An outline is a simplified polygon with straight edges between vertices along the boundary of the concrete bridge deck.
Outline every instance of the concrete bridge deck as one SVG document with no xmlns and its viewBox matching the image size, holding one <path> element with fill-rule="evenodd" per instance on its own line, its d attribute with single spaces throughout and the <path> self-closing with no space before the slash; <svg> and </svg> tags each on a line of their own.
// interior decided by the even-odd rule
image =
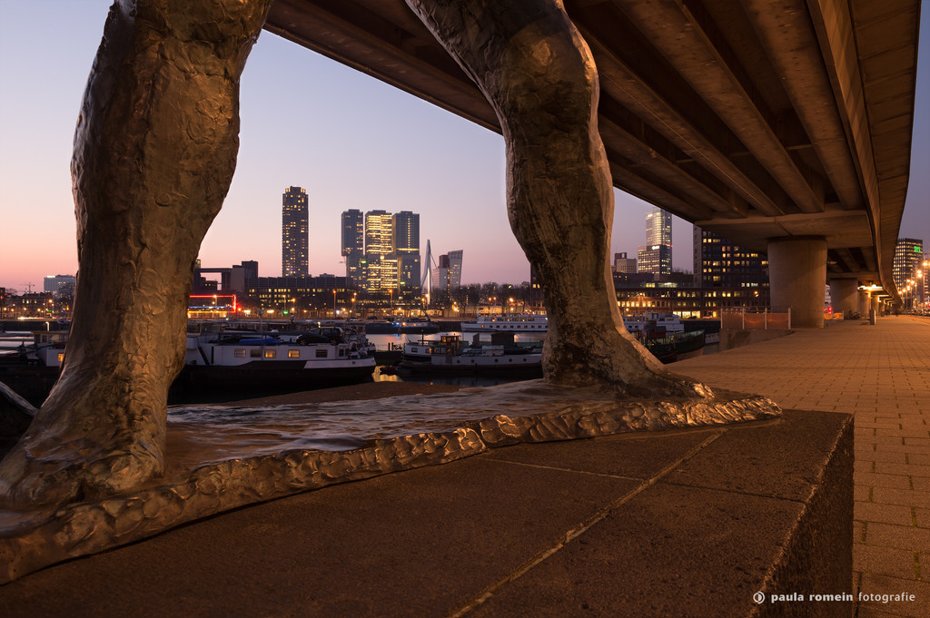
<svg viewBox="0 0 930 618">
<path fill-rule="evenodd" d="M 855 500 L 854 566 L 857 587 L 868 593 L 911 591 L 919 596 L 920 604 L 867 607 L 858 616 L 905 615 L 930 616 L 930 319 L 904 316 L 881 318 L 874 328 L 859 321 L 829 322 L 823 330 L 803 330 L 789 336 L 719 354 L 682 361 L 672 366 L 672 370 L 716 385 L 767 395 L 785 408 L 849 412 L 855 415 Z"/>
</svg>

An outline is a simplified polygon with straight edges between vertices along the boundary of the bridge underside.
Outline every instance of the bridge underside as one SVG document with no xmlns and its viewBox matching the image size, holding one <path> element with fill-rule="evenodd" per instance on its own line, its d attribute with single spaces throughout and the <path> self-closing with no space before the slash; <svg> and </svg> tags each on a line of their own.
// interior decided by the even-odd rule
<svg viewBox="0 0 930 618">
<path fill-rule="evenodd" d="M 683 0 L 676 2 L 638 2 L 619 0 L 565 0 L 566 9 L 592 49 L 602 81 L 598 124 L 611 164 L 615 186 L 707 229 L 720 232 L 733 241 L 764 250 L 770 238 L 823 237 L 827 244 L 827 275 L 880 284 L 895 295 L 891 274 L 893 253 L 904 205 L 909 170 L 920 0 L 887 0 L 883 2 L 819 0 Z M 275 0 L 266 29 L 405 90 L 494 131 L 499 131 L 497 118 L 482 94 L 401 0 Z"/>
</svg>

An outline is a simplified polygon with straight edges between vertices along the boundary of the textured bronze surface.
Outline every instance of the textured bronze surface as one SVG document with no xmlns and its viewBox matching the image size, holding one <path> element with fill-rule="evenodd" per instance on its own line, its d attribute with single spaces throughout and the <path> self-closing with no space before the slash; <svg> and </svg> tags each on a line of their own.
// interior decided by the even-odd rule
<svg viewBox="0 0 930 618">
<path fill-rule="evenodd" d="M 509 221 L 520 244 L 542 281 L 549 324 L 543 363 L 546 379 L 557 384 L 606 384 L 632 394 L 703 396 L 702 387 L 672 376 L 626 332 L 619 313 L 608 263 L 613 209 L 612 180 L 605 152 L 597 127 L 598 73 L 589 49 L 558 0 L 476 0 L 468 3 L 445 0 L 406 0 L 408 4 L 487 97 L 499 118 L 506 146 Z"/>
<path fill-rule="evenodd" d="M 216 439 L 213 430 L 224 427 L 220 418 L 215 427 L 185 427 L 184 414 L 177 429 L 180 434 L 171 442 L 178 453 L 164 477 L 152 480 L 140 489 L 99 499 L 77 501 L 54 510 L 0 511 L 0 581 L 9 581 L 56 562 L 135 541 L 190 521 L 249 504 L 338 483 L 424 466 L 446 463 L 506 445 L 602 436 L 625 432 L 703 426 L 769 418 L 781 413 L 776 405 L 765 398 L 722 393 L 715 399 L 684 398 L 665 401 L 631 400 L 597 387 L 575 388 L 532 381 L 485 389 L 472 389 L 449 394 L 395 397 L 380 400 L 270 407 L 264 411 L 271 417 L 294 427 L 307 426 L 320 438 L 317 449 L 293 448 L 273 452 L 264 441 L 255 441 L 249 427 L 262 429 L 261 417 Z"/>
<path fill-rule="evenodd" d="M 163 469 L 167 389 L 182 365 L 187 300 L 193 264 L 202 239 L 224 199 L 235 167 L 239 126 L 238 101 L 239 78 L 249 52 L 263 24 L 271 0 L 189 2 L 178 0 L 119 0 L 111 7 L 77 122 L 72 170 L 78 231 L 79 272 L 72 327 L 62 375 L 22 440 L 0 464 L 0 499 L 9 504 L 34 505 L 113 493 L 137 486 Z"/>
</svg>

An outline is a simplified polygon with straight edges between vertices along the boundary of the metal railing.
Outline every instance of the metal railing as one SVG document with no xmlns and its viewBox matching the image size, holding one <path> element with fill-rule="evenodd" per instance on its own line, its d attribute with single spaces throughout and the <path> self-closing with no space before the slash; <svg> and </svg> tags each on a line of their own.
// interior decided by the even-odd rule
<svg viewBox="0 0 930 618">
<path fill-rule="evenodd" d="M 721 330 L 791 330 L 791 308 L 784 312 L 773 312 L 766 309 L 742 308 L 720 309 Z"/>
</svg>

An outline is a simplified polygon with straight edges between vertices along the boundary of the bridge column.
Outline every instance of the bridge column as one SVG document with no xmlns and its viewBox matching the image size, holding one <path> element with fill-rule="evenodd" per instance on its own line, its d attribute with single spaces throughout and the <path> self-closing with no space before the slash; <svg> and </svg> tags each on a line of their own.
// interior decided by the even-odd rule
<svg viewBox="0 0 930 618">
<path fill-rule="evenodd" d="M 865 290 L 858 290 L 858 311 L 861 317 L 866 318 L 868 317 L 870 299 L 869 296 L 869 292 Z"/>
<path fill-rule="evenodd" d="M 858 281 L 855 279 L 850 279 L 834 278 L 829 281 L 832 304 L 834 312 L 841 312 L 846 316 L 856 311 L 858 300 L 857 296 L 858 290 Z"/>
<path fill-rule="evenodd" d="M 826 280 L 826 259 L 827 249 L 825 237 L 788 237 L 782 238 L 770 239 L 768 244 L 769 271 L 771 302 L 773 311 L 786 311 L 791 307 L 791 325 L 798 327 L 823 328 L 823 316 L 824 287 Z"/>
</svg>

